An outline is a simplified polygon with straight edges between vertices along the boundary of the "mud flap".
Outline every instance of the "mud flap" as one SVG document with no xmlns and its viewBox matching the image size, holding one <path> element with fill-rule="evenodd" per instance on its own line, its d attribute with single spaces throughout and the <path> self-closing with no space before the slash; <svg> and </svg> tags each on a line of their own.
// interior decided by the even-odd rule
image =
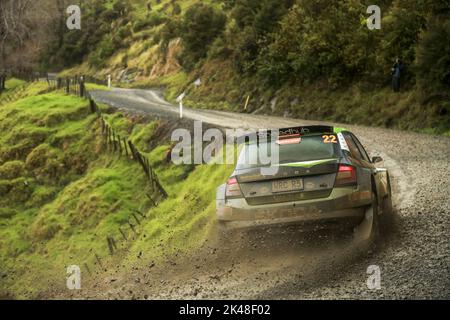
<svg viewBox="0 0 450 320">
<path fill-rule="evenodd" d="M 374 232 L 373 228 L 375 227 L 374 224 L 374 213 L 373 206 L 371 206 L 366 209 L 365 214 L 364 220 L 359 225 L 354 228 L 354 241 L 358 242 L 362 242 L 366 241 L 370 239 Z"/>
</svg>

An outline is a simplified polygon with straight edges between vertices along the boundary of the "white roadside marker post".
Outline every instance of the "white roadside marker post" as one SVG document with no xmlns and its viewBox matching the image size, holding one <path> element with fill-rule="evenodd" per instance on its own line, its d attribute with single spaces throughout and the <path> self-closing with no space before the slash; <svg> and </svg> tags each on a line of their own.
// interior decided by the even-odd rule
<svg viewBox="0 0 450 320">
<path fill-rule="evenodd" d="M 111 88 L 111 84 L 112 86 L 111 81 L 111 76 L 109 73 L 108 78 L 108 88 Z"/>
<path fill-rule="evenodd" d="M 179 105 L 180 111 L 180 119 L 184 118 L 183 117 L 183 102 L 181 98 L 180 101 L 180 107 Z"/>
<path fill-rule="evenodd" d="M 250 99 L 250 95 L 248 95 L 244 106 L 244 110 L 248 110 L 247 109 Z"/>
<path fill-rule="evenodd" d="M 178 103 L 179 101 L 179 105 L 180 119 L 184 118 L 183 117 L 183 98 L 184 98 L 186 94 L 184 91 L 176 100 Z"/>
</svg>

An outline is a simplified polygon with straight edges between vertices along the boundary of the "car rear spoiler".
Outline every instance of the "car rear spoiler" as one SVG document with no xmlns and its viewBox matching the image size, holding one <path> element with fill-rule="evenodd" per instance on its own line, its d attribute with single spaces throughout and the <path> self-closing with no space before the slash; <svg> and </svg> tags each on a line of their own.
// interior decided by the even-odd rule
<svg viewBox="0 0 450 320">
<path fill-rule="evenodd" d="M 278 129 L 278 131 L 274 129 L 262 130 L 255 132 L 248 133 L 239 137 L 237 142 L 247 143 L 256 141 L 258 144 L 260 139 L 264 139 L 265 141 L 269 141 L 273 139 L 278 139 L 284 136 L 289 136 L 298 135 L 302 136 L 304 135 L 321 133 L 326 134 L 330 134 L 334 132 L 334 126 L 312 125 L 314 126 L 303 126 L 284 128 Z"/>
<path fill-rule="evenodd" d="M 296 134 L 304 135 L 316 133 L 333 133 L 334 131 L 334 127 L 332 126 L 325 126 L 318 125 L 314 126 L 304 126 L 294 127 L 279 129 L 279 134 L 280 136 L 289 135 L 298 135 Z"/>
</svg>

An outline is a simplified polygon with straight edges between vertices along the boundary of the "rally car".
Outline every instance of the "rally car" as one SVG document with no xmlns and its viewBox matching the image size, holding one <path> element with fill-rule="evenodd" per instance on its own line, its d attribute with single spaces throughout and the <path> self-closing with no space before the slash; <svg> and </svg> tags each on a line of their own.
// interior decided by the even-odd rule
<svg viewBox="0 0 450 320">
<path fill-rule="evenodd" d="M 392 209 L 391 188 L 388 170 L 379 166 L 383 161 L 381 157 L 369 158 L 368 154 L 356 136 L 347 130 L 328 126 L 305 126 L 279 129 L 276 139 L 272 139 L 247 141 L 243 146 L 234 171 L 228 181 L 217 189 L 216 205 L 218 222 L 221 230 L 226 230 L 243 228 L 280 227 L 295 224 L 300 225 L 331 226 L 347 227 L 355 232 L 355 235 L 366 240 L 378 237 L 382 218 L 389 215 Z M 277 163 L 262 165 L 257 161 L 249 162 L 248 158 L 255 158 L 262 147 L 266 150 L 274 150 L 276 145 L 278 154 Z M 261 169 L 268 166 L 277 167 L 274 174 L 265 174 Z"/>
</svg>

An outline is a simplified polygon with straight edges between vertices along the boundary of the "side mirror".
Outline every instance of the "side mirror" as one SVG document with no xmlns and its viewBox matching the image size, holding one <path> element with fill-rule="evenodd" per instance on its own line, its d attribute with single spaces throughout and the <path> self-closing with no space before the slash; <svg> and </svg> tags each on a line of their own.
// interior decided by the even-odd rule
<svg viewBox="0 0 450 320">
<path fill-rule="evenodd" d="M 381 162 L 383 161 L 382 157 L 378 156 L 374 156 L 372 159 L 372 163 L 376 163 Z"/>
</svg>

